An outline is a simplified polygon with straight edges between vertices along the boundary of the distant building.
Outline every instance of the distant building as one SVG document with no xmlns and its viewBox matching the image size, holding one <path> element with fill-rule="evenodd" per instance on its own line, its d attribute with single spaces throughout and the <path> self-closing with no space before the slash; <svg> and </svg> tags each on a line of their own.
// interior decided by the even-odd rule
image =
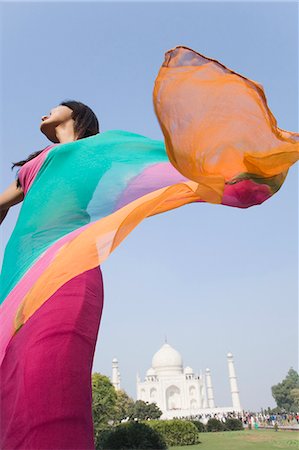
<svg viewBox="0 0 299 450">
<path fill-rule="evenodd" d="M 224 407 L 215 407 L 213 388 L 211 375 L 211 371 L 207 368 L 204 375 L 194 373 L 191 367 L 188 366 L 184 368 L 182 358 L 179 352 L 173 348 L 168 343 L 164 343 L 160 350 L 155 353 L 152 359 L 152 367 L 147 370 L 145 380 L 141 381 L 137 373 L 137 400 L 142 400 L 146 402 L 155 402 L 163 413 L 161 419 L 219 412 L 242 411 L 240 403 L 239 394 L 232 353 L 228 353 L 227 357 L 230 387 L 232 399 L 232 406 Z M 119 369 L 114 366 L 114 372 L 113 383 L 117 389 L 119 381 L 116 375 Z"/>
</svg>

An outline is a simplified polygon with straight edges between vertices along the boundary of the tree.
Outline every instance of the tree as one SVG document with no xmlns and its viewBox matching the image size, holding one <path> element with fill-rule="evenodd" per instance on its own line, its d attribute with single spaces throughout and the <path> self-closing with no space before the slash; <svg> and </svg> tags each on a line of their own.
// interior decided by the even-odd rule
<svg viewBox="0 0 299 450">
<path fill-rule="evenodd" d="M 117 395 L 114 387 L 107 376 L 105 376 L 99 373 L 92 373 L 92 410 L 94 429 L 95 442 L 97 442 L 99 435 L 101 431 L 109 426 L 109 422 L 114 420 L 116 406 L 117 400 Z"/>
<path fill-rule="evenodd" d="M 298 396 L 296 396 L 296 393 L 299 388 L 299 376 L 297 372 L 292 368 L 290 368 L 286 377 L 282 382 L 275 385 L 271 387 L 272 395 L 275 400 L 278 407 L 281 408 L 287 412 L 297 412 L 299 405 L 298 400 Z"/>
<path fill-rule="evenodd" d="M 116 391 L 116 393 L 117 397 L 116 401 L 116 405 L 114 418 L 116 422 L 121 422 L 122 420 L 127 418 L 131 416 L 133 411 L 134 405 L 134 400 L 130 397 L 128 395 L 124 390 L 120 390 Z"/>
<path fill-rule="evenodd" d="M 145 420 L 150 419 L 158 419 L 162 414 L 162 412 L 155 403 L 151 403 L 145 402 L 141 400 L 137 400 L 134 405 L 130 419 L 135 419 Z"/>
<path fill-rule="evenodd" d="M 296 407 L 296 411 L 298 411 L 299 409 L 299 388 L 293 388 L 295 389 L 291 389 L 290 394 L 293 399 L 294 404 Z"/>
</svg>

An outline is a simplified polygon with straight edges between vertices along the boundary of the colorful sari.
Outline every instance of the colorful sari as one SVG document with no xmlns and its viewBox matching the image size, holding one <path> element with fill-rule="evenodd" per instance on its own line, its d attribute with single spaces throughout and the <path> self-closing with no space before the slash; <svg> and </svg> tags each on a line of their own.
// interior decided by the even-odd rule
<svg viewBox="0 0 299 450">
<path fill-rule="evenodd" d="M 280 129 L 267 105 L 265 94 L 261 85 L 186 47 L 177 47 L 166 53 L 164 62 L 155 81 L 153 96 L 154 107 L 165 141 L 156 140 L 137 134 L 120 130 L 111 130 L 77 141 L 47 147 L 31 169 L 28 187 L 16 225 L 5 250 L 1 276 L 1 325 L 0 358 L 3 396 L 2 415 L 5 424 L 2 434 L 3 448 L 28 449 L 56 448 L 61 449 L 93 449 L 90 398 L 90 380 L 91 365 L 103 303 L 103 296 L 100 266 L 112 252 L 143 219 L 191 203 L 206 202 L 241 208 L 246 208 L 263 203 L 279 190 L 287 175 L 289 167 L 298 160 L 299 134 Z M 47 388 L 53 395 L 52 409 L 46 410 L 40 387 L 44 383 L 39 371 L 47 355 L 45 349 L 62 344 L 69 339 L 72 343 L 58 361 L 52 377 L 48 377 Z M 77 362 L 79 366 L 75 384 L 85 383 L 86 389 L 76 401 L 76 410 L 71 413 L 71 391 L 65 391 L 65 399 L 57 386 L 59 373 L 65 381 L 75 370 Z M 71 339 L 84 331 L 84 327 L 93 313 L 97 317 L 81 350 L 79 340 Z M 11 434 L 15 425 L 23 430 L 22 441 L 15 442 Z M 37 423 L 29 412 L 32 404 L 36 407 L 35 416 L 43 419 Z M 19 398 L 13 394 L 15 386 L 21 386 Z M 70 323 L 67 333 L 61 332 L 63 323 Z M 30 327 L 34 327 L 34 338 L 30 342 Z M 82 439 L 76 439 L 83 429 L 87 432 Z M 51 357 L 45 367 L 51 372 Z M 23 382 L 31 395 L 25 396 Z M 87 356 L 85 361 L 79 361 L 84 351 Z M 8 407 L 9 398 L 13 398 L 14 406 Z M 87 288 L 76 295 L 83 283 Z"/>
</svg>

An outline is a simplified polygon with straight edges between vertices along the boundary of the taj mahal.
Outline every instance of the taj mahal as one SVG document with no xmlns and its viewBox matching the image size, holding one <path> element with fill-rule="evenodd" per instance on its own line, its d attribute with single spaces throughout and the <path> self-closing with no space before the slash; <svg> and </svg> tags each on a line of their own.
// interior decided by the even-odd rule
<svg viewBox="0 0 299 450">
<path fill-rule="evenodd" d="M 201 414 L 207 414 L 234 412 L 242 412 L 240 402 L 232 352 L 227 354 L 228 375 L 231 395 L 232 405 L 220 407 L 215 404 L 211 372 L 209 368 L 205 368 L 204 376 L 201 370 L 200 374 L 194 373 L 193 369 L 189 366 L 183 367 L 182 355 L 169 344 L 166 341 L 159 350 L 153 355 L 151 367 L 147 370 L 145 380 L 141 380 L 139 374 L 137 374 L 136 384 L 137 400 L 141 400 L 151 403 L 156 403 L 163 413 L 160 419 L 171 419 L 177 417 L 184 417 L 195 416 Z M 118 362 L 115 357 L 112 362 L 112 383 L 116 389 L 120 389 L 120 373 L 118 367 Z"/>
</svg>

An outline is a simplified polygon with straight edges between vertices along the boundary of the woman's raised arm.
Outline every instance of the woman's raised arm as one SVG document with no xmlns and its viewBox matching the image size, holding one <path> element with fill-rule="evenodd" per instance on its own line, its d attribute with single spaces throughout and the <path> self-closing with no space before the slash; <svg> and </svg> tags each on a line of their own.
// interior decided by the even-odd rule
<svg viewBox="0 0 299 450">
<path fill-rule="evenodd" d="M 17 182 L 16 180 L 11 183 L 3 193 L 0 193 L 0 224 L 2 223 L 7 214 L 10 207 L 16 204 L 21 202 L 24 198 L 24 195 L 23 190 L 21 187 L 17 187 Z"/>
</svg>

